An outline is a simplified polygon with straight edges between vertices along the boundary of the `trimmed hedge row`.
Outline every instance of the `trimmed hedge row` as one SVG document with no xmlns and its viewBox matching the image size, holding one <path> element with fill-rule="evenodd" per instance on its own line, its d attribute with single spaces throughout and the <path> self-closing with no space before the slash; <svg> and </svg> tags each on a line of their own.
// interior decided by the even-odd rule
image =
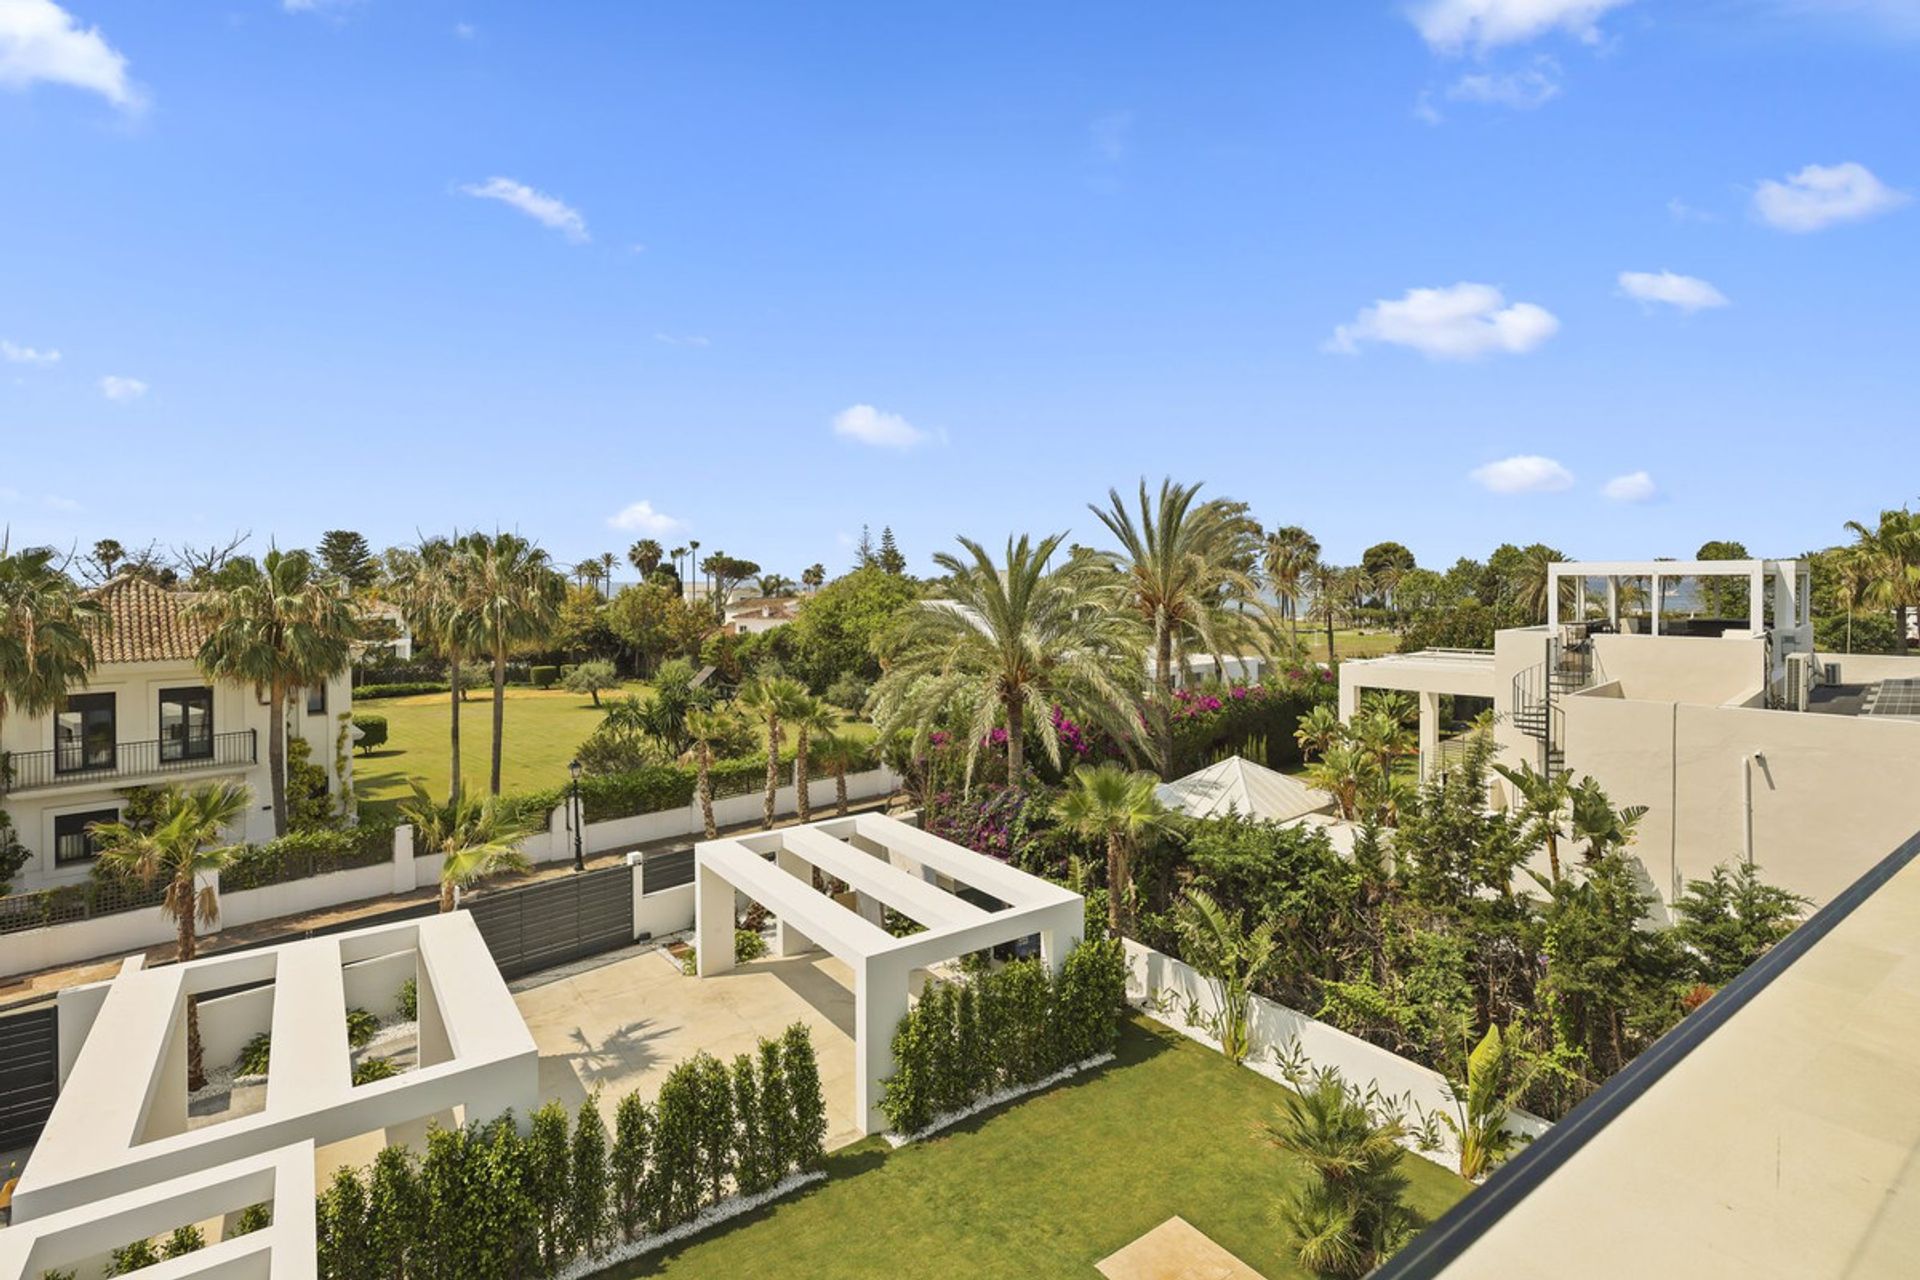
<svg viewBox="0 0 1920 1280">
<path fill-rule="evenodd" d="M 386 863 L 391 860 L 394 823 L 370 820 L 348 830 L 320 829 L 293 832 L 263 844 L 244 846 L 220 871 L 220 886 L 223 893 L 259 888 L 318 875 Z"/>
<path fill-rule="evenodd" d="M 622 774 L 581 777 L 579 785 L 587 822 L 592 823 L 685 807 L 695 803 L 698 771 L 693 765 L 661 764 Z M 714 799 L 759 793 L 765 786 L 766 758 L 762 755 L 713 762 L 709 775 Z M 501 810 L 538 829 L 544 829 L 548 814 L 565 803 L 571 788 L 564 785 L 538 791 L 514 793 L 501 797 Z M 869 750 L 848 771 L 857 772 L 873 768 L 878 756 Z M 784 750 L 781 756 L 783 775 L 789 775 L 794 753 Z M 791 776 L 783 776 L 783 785 L 790 784 Z M 814 781 L 824 776 L 816 769 Z"/>
<path fill-rule="evenodd" d="M 361 701 L 436 693 L 450 693 L 450 683 L 443 681 L 417 681 L 362 685 L 352 690 L 352 696 L 355 701 Z"/>
<path fill-rule="evenodd" d="M 1038 959 L 1017 960 L 957 984 L 930 985 L 898 1027 L 892 1043 L 896 1072 L 885 1081 L 881 1109 L 896 1132 L 908 1135 L 999 1090 L 1023 1086 L 1112 1050 L 1125 997 L 1126 965 L 1119 939 L 1084 941 L 1069 953 L 1058 979 L 1051 980 Z"/>
<path fill-rule="evenodd" d="M 508 1114 L 486 1125 L 430 1131 L 424 1160 L 399 1145 L 382 1149 L 369 1170 L 341 1169 L 317 1200 L 318 1270 L 323 1280 L 500 1280 L 552 1275 L 578 1258 L 599 1259 L 610 1246 L 678 1226 L 729 1195 L 765 1192 L 791 1173 L 819 1167 L 828 1123 L 816 1054 L 805 1025 L 795 1023 L 777 1040 L 760 1040 L 757 1055 L 740 1054 L 729 1067 L 704 1052 L 674 1068 L 651 1107 L 634 1093 L 620 1100 L 611 1136 L 592 1098 L 571 1124 L 564 1104 L 551 1102 L 535 1113 L 524 1138 Z"/>
</svg>

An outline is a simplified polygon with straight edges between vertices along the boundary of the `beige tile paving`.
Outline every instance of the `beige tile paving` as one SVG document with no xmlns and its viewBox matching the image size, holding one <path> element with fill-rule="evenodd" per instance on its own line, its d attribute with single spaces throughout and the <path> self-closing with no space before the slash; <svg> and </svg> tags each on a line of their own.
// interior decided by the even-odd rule
<svg viewBox="0 0 1920 1280">
<path fill-rule="evenodd" d="M 1177 1215 L 1096 1264 L 1097 1270 L 1109 1280 L 1262 1280 L 1260 1274 Z"/>
</svg>

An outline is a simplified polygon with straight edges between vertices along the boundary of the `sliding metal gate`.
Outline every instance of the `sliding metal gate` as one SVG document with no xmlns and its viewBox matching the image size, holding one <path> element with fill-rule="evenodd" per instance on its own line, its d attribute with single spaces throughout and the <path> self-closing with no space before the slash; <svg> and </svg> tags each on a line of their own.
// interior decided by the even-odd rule
<svg viewBox="0 0 1920 1280">
<path fill-rule="evenodd" d="M 58 1094 L 58 1029 L 56 1009 L 52 1006 L 0 1016 L 0 1152 L 25 1146 L 37 1140 Z"/>
<path fill-rule="evenodd" d="M 633 942 L 633 869 L 622 866 L 558 877 L 519 888 L 495 889 L 473 900 L 468 907 L 503 977 L 512 978 Z"/>
</svg>

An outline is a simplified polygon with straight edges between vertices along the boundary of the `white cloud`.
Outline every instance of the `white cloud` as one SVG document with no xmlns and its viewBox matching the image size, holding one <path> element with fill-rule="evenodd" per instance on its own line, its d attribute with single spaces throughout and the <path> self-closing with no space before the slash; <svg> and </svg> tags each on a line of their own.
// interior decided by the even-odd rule
<svg viewBox="0 0 1920 1280">
<path fill-rule="evenodd" d="M 497 200 L 526 214 L 548 227 L 560 231 L 570 242 L 583 243 L 590 239 L 583 216 L 576 210 L 557 198 L 506 177 L 495 176 L 482 184 L 467 184 L 460 187 L 461 192 L 474 198 Z"/>
<path fill-rule="evenodd" d="M 1678 196 L 1669 199 L 1667 206 L 1668 211 L 1674 222 L 1690 222 L 1711 223 L 1720 221 L 1719 215 L 1693 206 Z"/>
<path fill-rule="evenodd" d="M 835 436 L 872 446 L 904 450 L 923 444 L 934 438 L 934 434 L 915 426 L 900 415 L 882 411 L 871 405 L 856 404 L 836 414 L 832 420 L 832 429 Z"/>
<path fill-rule="evenodd" d="M 457 22 L 453 28 L 453 32 L 456 37 L 463 40 L 471 40 L 477 35 L 476 28 L 471 24 L 464 22 Z"/>
<path fill-rule="evenodd" d="M 106 375 L 99 379 L 99 387 L 102 393 L 107 399 L 117 402 L 128 402 L 144 396 L 149 391 L 149 385 L 140 379 L 116 375 Z"/>
<path fill-rule="evenodd" d="M 1559 95 L 1560 85 L 1554 74 L 1556 67 L 1551 60 L 1543 59 L 1533 67 L 1522 71 L 1502 73 L 1476 73 L 1464 75 L 1446 90 L 1449 100 L 1471 102 L 1523 110 L 1537 108 Z"/>
<path fill-rule="evenodd" d="M 1500 289 L 1488 284 L 1462 283 L 1443 288 L 1413 288 L 1398 300 L 1381 300 L 1361 310 L 1351 324 L 1338 325 L 1326 348 L 1344 354 L 1356 354 L 1362 342 L 1380 342 L 1409 347 L 1435 359 L 1471 360 L 1492 353 L 1520 354 L 1533 350 L 1553 336 L 1560 326 L 1556 317 L 1536 304 L 1520 302 L 1508 305 Z"/>
<path fill-rule="evenodd" d="M 1133 112 L 1121 110 L 1107 113 L 1095 118 L 1090 127 L 1090 136 L 1096 153 L 1104 160 L 1110 163 L 1116 163 L 1125 158 L 1130 148 L 1134 116 Z"/>
<path fill-rule="evenodd" d="M 23 90 L 37 82 L 57 83 L 96 92 L 123 110 L 136 111 L 145 103 L 141 91 L 127 76 L 128 59 L 108 43 L 97 27 L 82 29 L 72 16 L 51 0 L 0 0 L 0 87 Z"/>
<path fill-rule="evenodd" d="M 0 339 L 0 357 L 10 363 L 37 365 L 50 365 L 60 361 L 61 353 L 54 349 L 42 350 L 27 346 L 18 345 L 7 339 Z"/>
<path fill-rule="evenodd" d="M 1412 115 L 1421 122 L 1431 126 L 1437 126 L 1443 123 L 1445 118 L 1441 112 L 1433 105 L 1431 90 L 1422 90 L 1412 110 Z"/>
<path fill-rule="evenodd" d="M 607 520 L 609 527 L 626 531 L 659 535 L 673 532 L 686 526 L 683 521 L 655 510 L 650 501 L 642 500 L 627 506 Z"/>
<path fill-rule="evenodd" d="M 1811 164 L 1782 181 L 1762 180 L 1753 195 L 1754 211 L 1763 221 L 1780 230 L 1798 233 L 1815 231 L 1838 223 L 1862 220 L 1884 213 L 1909 201 L 1909 195 L 1889 187 L 1864 166 L 1853 161 L 1831 166 Z"/>
<path fill-rule="evenodd" d="M 1565 491 L 1574 485 L 1574 475 L 1557 460 L 1537 455 L 1517 455 L 1486 464 L 1469 472 L 1469 478 L 1488 491 L 1501 494 L 1544 493 Z"/>
<path fill-rule="evenodd" d="M 704 348 L 710 346 L 710 340 L 707 336 L 694 334 L 676 334 L 665 332 L 656 332 L 653 336 L 656 341 L 664 345 L 679 347 Z"/>
<path fill-rule="evenodd" d="M 1482 52 L 1499 46 L 1526 42 L 1558 28 L 1586 43 L 1597 43 L 1601 37 L 1597 20 L 1630 0 L 1419 0 L 1409 8 L 1409 16 L 1429 46 L 1442 53 L 1456 54 L 1471 46 Z"/>
<path fill-rule="evenodd" d="M 1721 291 L 1705 280 L 1664 270 L 1657 273 L 1627 271 L 1619 274 L 1618 281 L 1622 292 L 1625 296 L 1647 303 L 1665 303 L 1686 312 L 1729 305 L 1729 301 Z"/>
<path fill-rule="evenodd" d="M 1614 477 L 1606 482 L 1602 489 L 1603 495 L 1609 500 L 1627 503 L 1639 503 L 1649 501 L 1657 496 L 1658 490 L 1653 477 L 1645 469 Z"/>
</svg>

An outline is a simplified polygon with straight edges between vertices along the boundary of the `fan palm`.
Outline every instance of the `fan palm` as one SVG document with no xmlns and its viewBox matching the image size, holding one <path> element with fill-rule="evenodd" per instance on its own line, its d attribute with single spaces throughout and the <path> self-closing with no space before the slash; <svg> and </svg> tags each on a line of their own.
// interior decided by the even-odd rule
<svg viewBox="0 0 1920 1280">
<path fill-rule="evenodd" d="M 391 587 L 412 632 L 433 645 L 447 661 L 450 687 L 450 769 L 449 802 L 462 791 L 461 711 L 465 694 L 461 683 L 465 658 L 476 650 L 477 640 L 467 584 L 469 564 L 456 541 L 438 538 L 424 540 Z"/>
<path fill-rule="evenodd" d="M 1173 748 L 1173 695 L 1175 674 L 1195 651 L 1213 655 L 1220 671 L 1225 652 L 1270 651 L 1271 630 L 1252 570 L 1258 552 L 1256 527 L 1240 505 L 1223 499 L 1198 502 L 1199 487 L 1163 480 L 1155 497 L 1141 480 L 1135 512 L 1116 490 L 1109 490 L 1109 506 L 1089 508 L 1121 544 L 1121 552 L 1108 558 L 1124 574 L 1123 603 L 1145 623 L 1150 635 L 1156 701 L 1154 723 L 1158 758 L 1164 777 L 1175 768 Z"/>
<path fill-rule="evenodd" d="M 504 711 L 507 658 L 514 649 L 550 636 L 565 598 L 565 582 L 553 568 L 548 554 L 527 539 L 512 533 L 474 534 L 461 540 L 460 552 L 466 562 L 467 615 L 471 617 L 475 641 L 491 657 L 493 681 L 492 734 L 489 794 L 500 794 L 504 743 Z"/>
<path fill-rule="evenodd" d="M 696 707 L 688 711 L 684 719 L 684 730 L 690 742 L 697 769 L 696 791 L 702 813 L 704 834 L 707 839 L 714 839 L 718 834 L 714 816 L 711 774 L 715 744 L 726 740 L 732 736 L 734 717 L 727 712 Z"/>
<path fill-rule="evenodd" d="M 1204 890 L 1189 888 L 1176 910 L 1175 923 L 1182 945 L 1182 959 L 1212 984 L 1219 1006 L 1217 1032 L 1223 1053 L 1235 1064 L 1244 1061 L 1250 1048 L 1249 1029 L 1250 1005 L 1253 987 L 1280 959 L 1277 936 L 1278 919 L 1264 919 L 1250 935 L 1238 914 L 1225 910 Z"/>
<path fill-rule="evenodd" d="M 321 685 L 347 669 L 358 630 L 357 610 L 344 584 L 323 572 L 307 551 L 270 549 L 257 565 L 249 559 L 236 559 L 220 574 L 209 591 L 194 600 L 189 609 L 207 628 L 198 656 L 198 665 L 209 678 L 245 683 L 265 692 L 269 703 L 269 770 L 275 834 L 286 834 L 288 818 L 286 786 L 286 707 L 291 691 Z"/>
<path fill-rule="evenodd" d="M 1285 526 L 1268 535 L 1263 550 L 1263 565 L 1268 586 L 1277 599 L 1288 622 L 1293 645 L 1297 650 L 1299 604 L 1304 593 L 1308 572 L 1319 563 L 1321 551 L 1319 542 L 1304 529 L 1297 526 Z"/>
<path fill-rule="evenodd" d="M 1920 517 L 1906 507 L 1882 511 L 1874 527 L 1850 520 L 1846 527 L 1856 535 L 1855 551 L 1864 564 L 1862 598 L 1868 603 L 1893 610 L 1896 623 L 1897 643 L 1902 653 L 1908 650 L 1908 610 L 1920 605 Z"/>
<path fill-rule="evenodd" d="M 774 823 L 779 782 L 779 756 L 784 724 L 804 714 L 809 696 L 804 686 L 792 678 L 783 676 L 762 676 L 748 682 L 738 693 L 737 705 L 751 717 L 765 726 L 767 763 L 764 799 L 763 826 L 770 830 Z"/>
<path fill-rule="evenodd" d="M 1168 830 L 1173 818 L 1156 794 L 1157 779 L 1150 773 L 1129 771 L 1113 761 L 1076 767 L 1063 794 L 1056 800 L 1055 815 L 1062 824 L 1084 838 L 1103 840 L 1106 848 L 1109 927 L 1115 937 L 1123 933 L 1131 892 L 1131 857 L 1141 839 L 1152 832 Z"/>
<path fill-rule="evenodd" d="M 56 710 L 70 687 L 84 683 L 97 662 L 93 635 L 106 625 L 107 616 L 101 603 L 83 594 L 75 583 L 54 565 L 54 551 L 35 547 L 12 553 L 0 539 L 0 728 L 10 708 L 34 717 Z M 5 789 L 4 777 L 0 777 L 0 793 Z"/>
<path fill-rule="evenodd" d="M 92 825 L 91 834 L 99 849 L 98 865 L 111 873 L 151 883 L 165 881 L 161 912 L 173 921 L 176 931 L 176 960 L 182 963 L 195 959 L 198 927 L 218 924 L 219 896 L 210 881 L 231 860 L 238 847 L 222 843 L 226 832 L 243 821 L 252 797 L 244 783 L 216 780 L 186 790 L 171 786 L 161 795 L 152 829 L 142 830 L 122 821 Z M 195 999 L 188 997 L 188 1090 L 201 1088 L 206 1082 Z"/>
<path fill-rule="evenodd" d="M 1525 549 L 1525 561 L 1516 599 L 1534 623 L 1540 623 L 1546 620 L 1554 590 L 1553 565 L 1567 562 L 1564 554 L 1552 548 L 1536 544 Z"/>
<path fill-rule="evenodd" d="M 790 707 L 788 719 L 795 731 L 795 749 L 794 776 L 799 820 L 803 823 L 811 822 L 812 814 L 810 795 L 810 751 L 817 741 L 831 734 L 839 719 L 836 709 L 822 699 L 804 692 Z"/>
<path fill-rule="evenodd" d="M 1349 617 L 1349 606 L 1343 593 L 1345 572 L 1337 566 L 1322 561 L 1316 563 L 1305 572 L 1303 580 L 1308 593 L 1308 619 L 1323 626 L 1326 640 L 1327 663 L 1330 667 L 1336 661 L 1334 632 L 1337 625 Z"/>
<path fill-rule="evenodd" d="M 1058 534 L 1033 543 L 1024 535 L 1007 543 L 1004 568 L 979 543 L 960 538 L 965 558 L 942 552 L 933 558 L 948 577 L 949 598 L 919 602 L 881 642 L 885 671 L 873 694 L 874 719 L 884 736 L 909 729 L 917 746 L 952 714 L 965 716 L 966 768 L 969 783 L 980 749 L 996 726 L 1005 730 L 1009 780 L 1017 780 L 1023 772 L 1025 735 L 1031 726 L 1052 764 L 1060 764 L 1059 742 L 1050 710 L 1067 706 L 1130 746 L 1138 735 L 1141 679 L 1139 623 L 1117 606 L 1115 576 L 1103 562 L 1078 554 L 1054 571 L 1045 567 L 1063 540 Z"/>
<path fill-rule="evenodd" d="M 835 807 L 836 815 L 845 816 L 849 807 L 847 778 L 849 770 L 862 760 L 864 754 L 859 744 L 845 732 L 836 730 L 822 734 L 816 733 L 813 745 L 813 758 L 831 772 L 835 780 L 836 798 Z"/>
<path fill-rule="evenodd" d="M 445 804 L 435 801 L 417 778 L 411 782 L 412 798 L 399 805 L 402 818 L 413 826 L 415 855 L 430 853 L 441 857 L 439 910 L 444 913 L 454 910 L 457 890 L 464 890 L 493 875 L 510 872 L 525 874 L 532 866 L 518 846 L 528 832 L 524 825 L 500 811 L 497 796 L 471 797 L 462 791 Z"/>
<path fill-rule="evenodd" d="M 1521 798 L 1520 816 L 1529 842 L 1543 846 L 1547 852 L 1552 886 L 1559 886 L 1562 876 L 1558 845 L 1560 839 L 1568 834 L 1566 824 L 1572 789 L 1569 773 L 1562 771 L 1540 772 L 1526 761 L 1517 768 L 1497 763 L 1491 767 L 1511 784 Z"/>
<path fill-rule="evenodd" d="M 1410 1224 L 1401 1200 L 1408 1182 L 1399 1167 L 1404 1154 L 1399 1142 L 1409 1134 L 1403 1120 L 1375 1118 L 1365 1101 L 1334 1071 L 1316 1073 L 1297 1093 L 1283 1094 L 1279 1123 L 1268 1127 L 1269 1141 L 1304 1162 L 1315 1177 L 1288 1194 L 1280 1206 L 1279 1218 L 1289 1232 L 1296 1257 L 1305 1269 L 1324 1276 L 1357 1277 L 1366 1274 L 1399 1244 Z"/>
</svg>

